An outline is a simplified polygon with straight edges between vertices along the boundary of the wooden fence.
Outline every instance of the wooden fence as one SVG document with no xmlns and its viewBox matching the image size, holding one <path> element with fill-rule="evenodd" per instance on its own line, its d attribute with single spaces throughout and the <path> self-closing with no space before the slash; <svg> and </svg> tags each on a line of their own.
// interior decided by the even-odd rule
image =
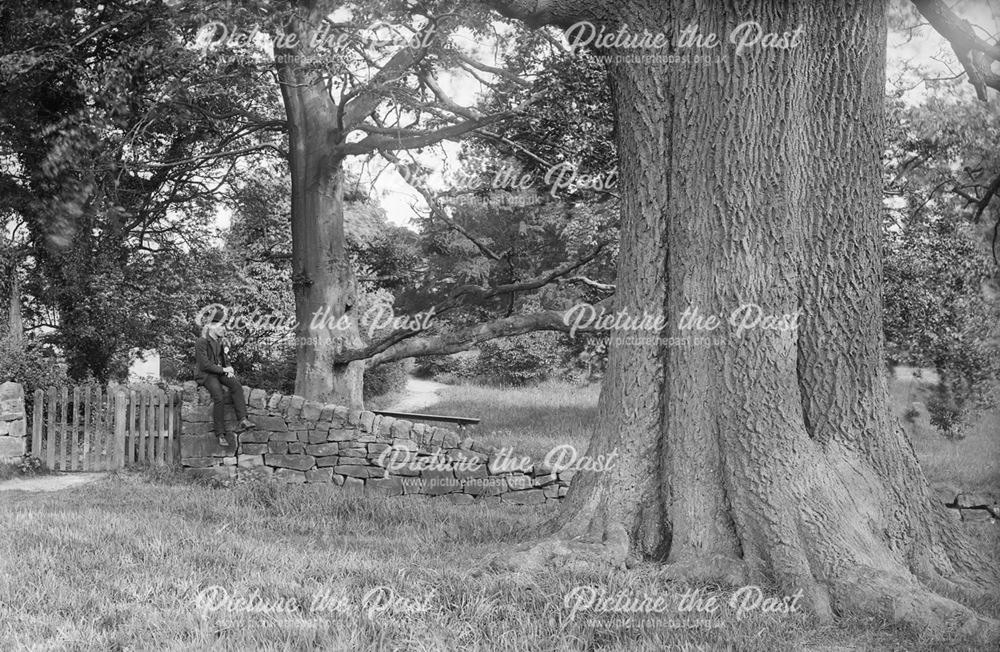
<svg viewBox="0 0 1000 652">
<path fill-rule="evenodd" d="M 45 469 L 66 471 L 93 471 L 119 469 L 129 465 L 159 465 L 172 463 L 177 457 L 176 445 L 179 439 L 181 396 L 177 390 L 166 391 L 154 389 L 129 390 L 123 387 L 104 387 L 96 385 L 42 389 L 35 392 L 31 431 L 31 455 L 40 459 Z"/>
</svg>

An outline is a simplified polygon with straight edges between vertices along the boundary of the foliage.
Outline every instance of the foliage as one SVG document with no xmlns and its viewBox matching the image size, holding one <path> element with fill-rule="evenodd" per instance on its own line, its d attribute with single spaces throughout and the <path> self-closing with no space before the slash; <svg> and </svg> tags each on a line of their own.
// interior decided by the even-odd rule
<svg viewBox="0 0 1000 652">
<path fill-rule="evenodd" d="M 0 382 L 13 381 L 21 384 L 24 390 L 26 411 L 30 414 L 33 409 L 35 390 L 64 385 L 68 382 L 65 365 L 59 362 L 52 349 L 33 338 L 17 341 L 3 336 L 0 340 Z"/>
<path fill-rule="evenodd" d="M 894 196 L 887 203 L 884 233 L 884 325 L 889 363 L 934 368 L 943 379 L 937 393 L 927 401 L 933 424 L 948 436 L 961 436 L 970 409 L 983 404 L 990 382 L 1000 375 L 1000 275 L 983 238 L 988 236 L 989 211 L 979 224 L 973 223 L 967 195 L 977 193 L 982 183 L 1000 173 L 1000 158 L 993 147 L 1000 130 L 1000 112 L 996 108 L 972 103 L 945 83 L 918 103 L 906 102 L 891 92 L 888 104 L 890 135 L 886 164 L 887 185 Z"/>
<path fill-rule="evenodd" d="M 519 386 L 539 382 L 555 375 L 558 366 L 562 363 L 565 353 L 564 347 L 560 346 L 560 335 L 552 332 L 536 332 L 516 337 L 500 338 L 480 344 L 480 353 L 473 371 L 475 375 L 485 381 L 502 385 Z"/>
<path fill-rule="evenodd" d="M 398 360 L 370 368 L 365 370 L 363 382 L 363 394 L 364 400 L 392 393 L 400 392 L 405 389 L 410 370 L 413 362 L 409 360 Z"/>
</svg>

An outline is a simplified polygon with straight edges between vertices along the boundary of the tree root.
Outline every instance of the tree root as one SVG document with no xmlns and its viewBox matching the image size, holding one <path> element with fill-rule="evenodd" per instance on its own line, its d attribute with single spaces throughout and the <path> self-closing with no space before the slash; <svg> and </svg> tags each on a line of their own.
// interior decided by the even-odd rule
<svg viewBox="0 0 1000 652">
<path fill-rule="evenodd" d="M 1000 640 L 1000 624 L 995 620 L 981 616 L 962 604 L 924 588 L 915 578 L 873 569 L 865 569 L 836 583 L 833 593 L 835 607 L 839 613 L 857 612 L 868 615 L 880 616 L 920 631 L 927 631 L 937 638 L 961 638 L 993 650 Z"/>
</svg>

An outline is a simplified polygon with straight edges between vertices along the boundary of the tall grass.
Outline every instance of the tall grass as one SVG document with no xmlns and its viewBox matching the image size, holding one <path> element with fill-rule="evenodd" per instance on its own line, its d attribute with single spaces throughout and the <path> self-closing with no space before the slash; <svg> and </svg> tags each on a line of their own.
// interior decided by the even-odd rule
<svg viewBox="0 0 1000 652">
<path fill-rule="evenodd" d="M 539 457 L 555 446 L 570 444 L 577 448 L 581 454 L 585 452 L 592 431 L 600 387 L 597 383 L 581 386 L 555 381 L 548 381 L 535 386 L 516 388 L 507 388 L 470 384 L 448 386 L 440 391 L 441 399 L 418 413 L 476 417 L 482 422 L 467 431 L 473 438 L 488 445 L 512 447 L 516 452 Z"/>
<path fill-rule="evenodd" d="M 664 579 L 655 563 L 627 571 L 604 572 L 557 569 L 538 574 L 491 571 L 482 564 L 485 557 L 534 535 L 553 511 L 552 506 L 454 505 L 444 498 L 364 496 L 325 486 L 241 485 L 227 491 L 179 481 L 169 476 L 118 473 L 105 480 L 56 494 L 6 493 L 0 504 L 0 649 L 117 650 L 301 650 L 688 650 L 699 649 L 760 651 L 813 649 L 932 650 L 939 644 L 862 619 L 845 619 L 833 627 L 820 627 L 803 614 L 784 615 L 752 612 L 739 621 L 728 608 L 716 614 L 694 615 L 668 610 L 654 622 L 638 625 L 605 615 L 595 624 L 584 613 L 572 616 L 564 598 L 575 586 L 598 586 L 608 594 L 662 596 L 673 604 L 689 586 Z M 245 610 L 200 610 L 197 596 L 212 585 L 255 604 L 295 606 L 293 613 L 263 614 Z M 379 586 L 396 596 L 388 610 L 367 612 L 363 597 Z M 729 599 L 733 589 L 703 586 L 703 595 Z M 313 601 L 324 595 L 348 608 L 339 612 Z"/>
</svg>

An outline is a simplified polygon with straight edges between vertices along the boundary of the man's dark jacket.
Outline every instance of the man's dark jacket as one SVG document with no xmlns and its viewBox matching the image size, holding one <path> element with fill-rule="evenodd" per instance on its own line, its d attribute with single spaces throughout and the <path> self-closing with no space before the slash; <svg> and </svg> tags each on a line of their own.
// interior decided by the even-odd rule
<svg viewBox="0 0 1000 652">
<path fill-rule="evenodd" d="M 224 367 L 229 366 L 226 356 L 224 340 L 202 337 L 197 340 L 195 346 L 196 370 L 195 376 L 198 383 L 202 385 L 208 374 L 215 374 L 221 376 L 225 374 Z"/>
</svg>

